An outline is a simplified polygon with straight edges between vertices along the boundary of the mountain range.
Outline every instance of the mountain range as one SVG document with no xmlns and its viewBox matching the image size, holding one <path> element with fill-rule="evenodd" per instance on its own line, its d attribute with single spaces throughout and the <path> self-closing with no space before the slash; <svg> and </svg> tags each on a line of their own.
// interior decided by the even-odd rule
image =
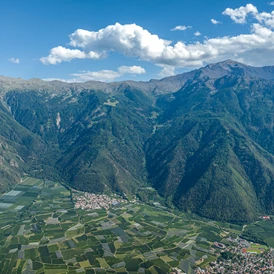
<svg viewBox="0 0 274 274">
<path fill-rule="evenodd" d="M 241 223 L 253 221 L 260 214 L 274 214 L 274 67 L 253 67 L 228 60 L 182 74 L 148 82 L 140 82 L 128 81 L 108 83 L 90 81 L 85 83 L 66 83 L 58 81 L 47 82 L 39 79 L 24 80 L 5 77 L 0 77 L 0 190 L 4 191 L 10 188 L 25 174 L 42 178 L 50 178 L 63 181 L 77 189 L 94 192 L 114 192 L 145 197 L 147 187 L 153 187 L 165 200 L 167 204 L 175 206 L 179 209 L 217 220 Z"/>
</svg>

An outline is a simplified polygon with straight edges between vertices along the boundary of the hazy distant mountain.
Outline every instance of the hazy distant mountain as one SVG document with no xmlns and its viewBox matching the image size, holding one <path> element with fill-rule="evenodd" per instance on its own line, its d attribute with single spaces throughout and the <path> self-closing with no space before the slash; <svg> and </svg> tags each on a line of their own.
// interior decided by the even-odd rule
<svg viewBox="0 0 274 274">
<path fill-rule="evenodd" d="M 1 99 L 0 112 L 0 168 L 2 189 L 9 184 L 19 179 L 24 172 L 34 175 L 62 179 L 77 188 L 98 192 L 109 190 L 131 194 L 141 193 L 141 187 L 151 185 L 169 202 L 182 209 L 190 211 L 212 218 L 237 222 L 253 220 L 259 213 L 274 213 L 274 78 L 274 67 L 256 68 L 228 60 L 183 74 L 147 82 L 128 81 L 111 83 L 91 82 L 70 84 L 57 81 L 47 82 L 37 79 L 26 81 L 19 79 L 0 77 L 0 95 Z"/>
</svg>

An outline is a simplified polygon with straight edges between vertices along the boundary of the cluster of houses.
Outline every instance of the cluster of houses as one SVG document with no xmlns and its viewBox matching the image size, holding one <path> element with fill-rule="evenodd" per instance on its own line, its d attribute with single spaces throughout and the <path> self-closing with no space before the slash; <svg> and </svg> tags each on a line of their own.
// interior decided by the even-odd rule
<svg viewBox="0 0 274 274">
<path fill-rule="evenodd" d="M 246 273 L 259 274 L 263 273 L 267 274 L 274 273 L 274 266 L 273 262 L 274 258 L 274 250 L 270 249 L 266 252 L 264 248 L 257 248 L 251 247 L 251 243 L 245 240 L 238 237 L 234 239 L 229 237 L 227 240 L 233 244 L 227 246 L 223 244 L 218 243 L 214 243 L 215 247 L 221 248 L 220 252 L 226 252 L 231 255 L 230 258 L 226 259 L 218 258 L 217 261 L 211 263 L 210 266 L 205 269 L 197 268 L 195 272 L 197 274 L 208 274 L 215 273 L 222 274 L 220 273 L 242 274 Z"/>
<path fill-rule="evenodd" d="M 74 193 L 73 194 L 73 198 L 75 206 L 75 209 L 83 209 L 87 210 L 98 209 L 103 208 L 107 210 L 111 207 L 110 206 L 121 204 L 126 202 L 126 200 L 119 198 L 113 198 L 108 196 L 104 194 L 95 194 L 84 192 L 85 193 L 76 192 Z"/>
</svg>

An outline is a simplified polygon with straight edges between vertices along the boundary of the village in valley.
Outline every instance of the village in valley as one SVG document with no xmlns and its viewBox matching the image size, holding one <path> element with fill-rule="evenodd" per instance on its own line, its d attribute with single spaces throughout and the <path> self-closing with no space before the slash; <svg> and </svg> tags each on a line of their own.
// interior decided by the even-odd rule
<svg viewBox="0 0 274 274">
<path fill-rule="evenodd" d="M 244 226 L 217 222 L 181 212 L 174 209 L 167 208 L 155 195 L 149 195 L 151 204 L 146 204 L 139 200 L 133 200 L 124 195 L 120 196 L 112 193 L 110 195 L 81 192 L 70 188 L 57 182 L 26 177 L 10 191 L 0 197 L 0 215 L 1 223 L 0 244 L 0 273 L 34 273 L 40 274 L 65 273 L 71 274 L 84 273 L 135 273 L 146 274 L 185 273 L 189 274 L 228 273 L 274 273 L 273 260 L 274 237 L 272 216 L 261 216 L 255 223 Z M 254 236 L 262 241 L 251 240 Z M 153 191 L 146 188 L 146 192 Z"/>
<path fill-rule="evenodd" d="M 274 273 L 274 248 L 267 249 L 266 246 L 247 241 L 238 237 L 235 239 L 229 237 L 227 240 L 230 242 L 230 245 L 226 245 L 218 243 L 214 243 L 215 246 L 219 248 L 220 252 L 218 255 L 218 259 L 214 262 L 211 262 L 209 266 L 204 269 L 198 267 L 196 270 L 196 274 L 227 273 L 241 274 L 248 273 L 256 274 L 267 273 Z"/>
<path fill-rule="evenodd" d="M 128 201 L 127 200 L 120 198 L 118 198 L 118 196 L 114 194 L 115 197 L 111 197 L 104 194 L 97 194 L 85 192 L 81 192 L 79 191 L 73 190 L 72 196 L 75 205 L 75 209 L 91 210 L 96 209 L 105 208 L 103 209 L 109 210 L 110 206 L 126 203 Z"/>
<path fill-rule="evenodd" d="M 248 241 L 239 237 L 234 238 L 229 236 L 226 240 L 227 244 L 219 242 L 213 242 L 212 249 L 213 253 L 217 256 L 217 260 L 212 262 L 204 268 L 198 267 L 195 270 L 195 274 L 228 273 L 242 274 L 247 273 L 257 274 L 264 273 L 274 273 L 274 249 L 269 249 L 265 246 Z M 115 193 L 113 197 L 103 194 L 97 194 L 73 190 L 72 195 L 75 209 L 90 210 L 102 209 L 109 210 L 111 206 L 120 206 L 129 202 L 128 200 L 118 197 Z M 179 268 L 173 268 L 170 273 L 177 274 L 182 274 L 187 273 Z M 269 216 L 261 216 L 259 218 L 265 221 L 271 220 Z M 203 261 L 208 257 L 206 256 L 201 260 Z"/>
</svg>

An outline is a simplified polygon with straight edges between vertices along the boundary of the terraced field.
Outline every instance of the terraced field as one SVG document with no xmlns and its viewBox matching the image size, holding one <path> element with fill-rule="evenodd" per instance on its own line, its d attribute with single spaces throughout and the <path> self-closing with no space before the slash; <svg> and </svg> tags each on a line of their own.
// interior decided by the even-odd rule
<svg viewBox="0 0 274 274">
<path fill-rule="evenodd" d="M 1 233 L 0 238 L 0 273 L 52 273 L 154 273 L 169 273 L 172 268 L 177 267 L 188 273 L 193 273 L 196 265 L 203 266 L 216 259 L 216 252 L 212 244 L 216 241 L 222 241 L 222 237 L 228 237 L 228 228 L 224 233 L 215 222 L 206 222 L 202 220 L 194 220 L 181 213 L 167 211 L 167 209 L 160 206 L 150 206 L 136 201 L 114 206 L 108 211 L 103 209 L 89 210 L 74 209 L 70 190 L 58 183 L 30 178 L 25 178 L 13 190 L 0 198 Z"/>
</svg>

